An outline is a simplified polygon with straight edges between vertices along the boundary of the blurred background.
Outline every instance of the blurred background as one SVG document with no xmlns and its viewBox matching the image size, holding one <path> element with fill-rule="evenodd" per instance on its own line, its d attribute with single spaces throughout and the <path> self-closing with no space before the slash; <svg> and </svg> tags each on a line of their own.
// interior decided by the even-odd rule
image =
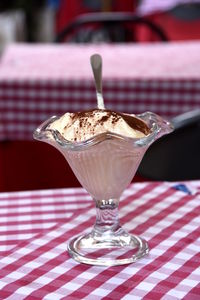
<svg viewBox="0 0 200 300">
<path fill-rule="evenodd" d="M 170 41 L 179 40 L 192 40 L 200 38 L 200 1 L 196 0 L 105 0 L 32 0 L 28 1 L 24 0 L 7 0 L 0 2 L 0 47 L 2 51 L 8 43 L 15 41 L 19 42 L 38 43 L 49 43 L 54 42 L 58 34 L 72 22 L 76 17 L 86 13 L 97 12 L 125 12 L 134 13 L 138 16 L 144 16 L 156 24 L 160 26 L 167 36 Z M 90 27 L 79 35 L 75 38 L 71 38 L 71 42 L 89 41 L 89 37 Z M 142 41 L 150 41 L 148 29 L 140 28 L 137 33 L 138 39 Z M 96 36 L 93 35 L 95 42 L 99 40 L 109 40 L 104 31 L 99 29 L 96 32 Z M 126 32 L 120 31 L 121 41 L 126 41 Z M 131 35 L 129 35 L 129 41 L 131 41 Z"/>
</svg>

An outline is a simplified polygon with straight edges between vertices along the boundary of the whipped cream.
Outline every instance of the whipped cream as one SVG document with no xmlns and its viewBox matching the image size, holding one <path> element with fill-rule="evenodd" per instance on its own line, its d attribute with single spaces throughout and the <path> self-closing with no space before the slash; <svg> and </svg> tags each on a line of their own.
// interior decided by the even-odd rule
<svg viewBox="0 0 200 300">
<path fill-rule="evenodd" d="M 58 119 L 52 123 L 49 127 L 51 129 L 57 130 L 66 140 L 74 142 L 78 142 L 86 140 L 96 135 L 103 133 L 109 132 L 132 138 L 143 138 L 149 133 L 149 129 L 145 123 L 134 115 L 123 114 L 115 112 L 109 110 L 97 109 L 92 110 L 74 113 L 66 113 Z"/>
</svg>

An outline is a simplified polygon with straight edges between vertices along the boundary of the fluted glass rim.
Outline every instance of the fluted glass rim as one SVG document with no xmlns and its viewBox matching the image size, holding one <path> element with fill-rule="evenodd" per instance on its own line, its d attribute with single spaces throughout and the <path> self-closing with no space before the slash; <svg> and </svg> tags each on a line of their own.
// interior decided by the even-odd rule
<svg viewBox="0 0 200 300">
<path fill-rule="evenodd" d="M 111 132 L 107 132 L 95 135 L 92 137 L 86 140 L 78 142 L 73 142 L 66 139 L 62 136 L 58 130 L 48 128 L 51 123 L 60 118 L 57 116 L 53 116 L 48 119 L 44 122 L 34 131 L 33 135 L 34 139 L 47 142 L 52 140 L 56 142 L 62 147 L 67 148 L 74 151 L 78 150 L 82 150 L 84 149 L 100 143 L 106 140 L 111 139 L 122 140 L 128 143 L 139 147 L 146 146 L 154 142 L 158 138 L 163 135 L 169 133 L 173 131 L 173 125 L 169 121 L 164 119 L 158 115 L 154 113 L 148 111 L 141 114 L 136 114 L 132 116 L 134 116 L 141 119 L 146 122 L 147 125 L 150 129 L 150 134 L 144 137 L 140 138 L 134 138 L 128 137 L 118 134 Z"/>
</svg>

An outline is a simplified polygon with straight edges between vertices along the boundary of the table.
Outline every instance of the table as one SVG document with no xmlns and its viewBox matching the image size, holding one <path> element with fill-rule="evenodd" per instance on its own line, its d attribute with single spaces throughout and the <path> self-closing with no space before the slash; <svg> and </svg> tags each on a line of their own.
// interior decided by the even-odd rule
<svg viewBox="0 0 200 300">
<path fill-rule="evenodd" d="M 60 115 L 67 111 L 78 111 L 95 107 L 96 103 L 95 89 L 89 59 L 90 55 L 97 52 L 103 56 L 103 87 L 106 106 L 110 109 L 132 113 L 139 113 L 149 110 L 159 114 L 164 117 L 170 118 L 179 114 L 199 107 L 200 101 L 200 42 L 174 43 L 131 44 L 89 45 L 72 45 L 68 44 L 52 45 L 45 45 L 15 44 L 7 48 L 0 63 L 0 140 L 31 140 L 33 131 L 41 122 L 53 115 Z"/>
<path fill-rule="evenodd" d="M 1 268 L 0 277 L 0 299 L 83 299 L 87 300 L 110 299 L 136 300 L 143 299 L 159 299 L 172 300 L 179 299 L 198 300 L 200 293 L 200 214 L 200 181 L 191 181 L 183 183 L 151 182 L 135 183 L 125 190 L 121 200 L 120 211 L 121 222 L 129 231 L 143 236 L 149 243 L 151 249 L 149 255 L 135 263 L 128 265 L 107 268 L 80 264 L 71 259 L 66 251 L 66 244 L 68 239 L 76 234 L 86 231 L 93 225 L 95 213 L 92 201 L 87 193 L 81 188 L 73 189 L 66 189 L 44 190 L 8 193 L 0 193 L 0 230 L 1 234 L 0 249 L 0 264 Z"/>
</svg>

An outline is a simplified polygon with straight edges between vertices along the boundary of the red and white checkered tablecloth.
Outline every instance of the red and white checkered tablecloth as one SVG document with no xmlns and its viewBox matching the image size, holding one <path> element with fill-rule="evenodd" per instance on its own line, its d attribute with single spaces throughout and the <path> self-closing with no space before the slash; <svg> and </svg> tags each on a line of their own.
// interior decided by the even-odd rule
<svg viewBox="0 0 200 300">
<path fill-rule="evenodd" d="M 23 140 L 32 139 L 32 133 L 37 126 L 52 115 L 61 115 L 67 111 L 77 111 L 94 108 L 96 104 L 96 98 L 93 77 L 89 61 L 90 55 L 99 52 L 103 58 L 103 88 L 106 107 L 113 110 L 131 113 L 140 113 L 148 110 L 159 114 L 164 117 L 170 118 L 179 114 L 200 107 L 200 42 L 174 43 L 131 44 L 91 45 L 39 45 L 15 44 L 7 48 L 0 62 L 0 140 Z"/>
<path fill-rule="evenodd" d="M 132 184 L 125 192 L 121 200 L 120 209 L 121 224 L 131 232 L 143 236 L 151 246 L 149 255 L 135 263 L 123 266 L 109 267 L 102 267 L 79 264 L 70 258 L 66 250 L 67 239 L 79 233 L 86 231 L 93 225 L 95 217 L 94 205 L 88 194 L 82 189 L 71 189 L 43 190 L 28 192 L 0 193 L 0 200 L 0 299 L 77 299 L 94 300 L 103 299 L 107 300 L 116 299 L 130 300 L 149 299 L 181 300 L 179 299 L 198 300 L 200 292 L 200 181 L 193 181 L 182 184 L 150 182 Z"/>
</svg>

